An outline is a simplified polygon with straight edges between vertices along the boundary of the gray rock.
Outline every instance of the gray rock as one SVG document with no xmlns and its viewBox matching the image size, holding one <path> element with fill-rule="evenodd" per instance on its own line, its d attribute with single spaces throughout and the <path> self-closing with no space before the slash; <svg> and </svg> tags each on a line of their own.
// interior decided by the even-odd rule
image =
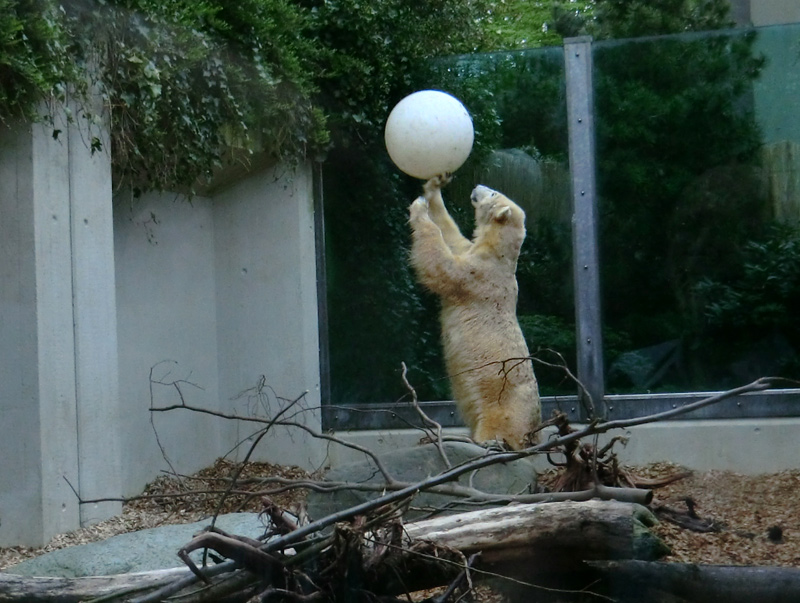
<svg viewBox="0 0 800 603">
<path fill-rule="evenodd" d="M 111 575 L 184 566 L 176 552 L 191 540 L 194 535 L 210 524 L 210 519 L 190 524 L 171 525 L 118 535 L 99 542 L 59 549 L 5 569 L 5 572 L 21 575 L 43 577 L 74 577 Z M 229 533 L 257 538 L 264 534 L 265 526 L 255 513 L 234 513 L 220 516 L 216 526 Z M 190 555 L 197 563 L 202 558 L 202 551 L 195 551 Z"/>
<path fill-rule="evenodd" d="M 533 492 L 536 484 L 536 471 L 533 462 L 528 458 L 506 463 L 499 463 L 459 477 L 459 484 L 472 486 L 487 493 L 504 494 L 517 494 Z M 446 467 L 434 444 L 399 449 L 378 456 L 394 479 L 405 482 L 416 482 L 445 471 Z M 310 492 L 308 500 L 308 514 L 315 520 L 340 510 L 348 508 L 379 496 L 381 492 L 340 491 L 332 493 Z M 325 476 L 325 480 L 363 483 L 380 483 L 384 481 L 374 462 L 370 458 L 360 462 L 340 466 L 330 470 Z M 475 510 L 475 506 L 457 505 L 458 499 L 437 494 L 421 493 L 416 496 L 406 517 L 412 519 L 427 515 L 428 509 L 448 507 L 447 512 L 452 513 L 468 510 Z M 487 449 L 476 445 L 462 442 L 445 442 L 444 447 L 452 467 L 487 454 Z"/>
</svg>

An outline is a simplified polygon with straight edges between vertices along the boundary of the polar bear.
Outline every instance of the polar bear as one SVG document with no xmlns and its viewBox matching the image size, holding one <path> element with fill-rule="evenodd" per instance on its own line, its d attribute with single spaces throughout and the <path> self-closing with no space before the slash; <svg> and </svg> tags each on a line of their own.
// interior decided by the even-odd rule
<svg viewBox="0 0 800 603">
<path fill-rule="evenodd" d="M 499 192 L 480 185 L 472 191 L 471 200 L 475 210 L 475 230 L 471 241 L 463 236 L 444 206 L 440 188 L 449 180 L 445 175 L 431 178 L 424 186 L 424 196 L 417 198 L 409 208 L 412 237 L 410 260 L 420 282 L 440 298 L 442 338 L 445 362 L 456 404 L 474 439 L 479 442 L 502 441 L 515 450 L 539 441 L 534 432 L 542 420 L 538 388 L 527 346 L 516 317 L 518 287 L 515 275 L 518 257 L 525 235 L 525 214 L 521 208 Z"/>
</svg>

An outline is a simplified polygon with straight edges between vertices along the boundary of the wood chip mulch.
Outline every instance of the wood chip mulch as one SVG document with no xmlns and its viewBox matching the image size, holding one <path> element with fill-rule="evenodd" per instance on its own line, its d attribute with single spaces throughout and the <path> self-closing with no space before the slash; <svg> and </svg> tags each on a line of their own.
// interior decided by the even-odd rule
<svg viewBox="0 0 800 603">
<path fill-rule="evenodd" d="M 661 521 L 653 530 L 671 547 L 673 554 L 664 561 L 735 565 L 770 565 L 800 567 L 800 470 L 790 470 L 771 474 L 752 476 L 720 471 L 696 472 L 684 479 L 655 490 L 655 497 L 651 509 L 663 504 L 675 510 L 688 511 L 687 499 L 698 517 L 713 523 L 720 531 L 701 533 L 683 529 L 668 521 Z"/>
<path fill-rule="evenodd" d="M 65 547 L 99 541 L 118 534 L 167 525 L 196 522 L 211 516 L 217 509 L 219 498 L 218 491 L 225 490 L 236 467 L 233 463 L 220 459 L 213 465 L 191 476 L 178 477 L 170 475 L 162 475 L 145 487 L 142 495 L 149 497 L 124 503 L 122 514 L 102 522 L 65 534 L 58 535 L 42 548 L 21 547 L 0 548 L 0 570 L 41 554 Z M 309 473 L 299 468 L 262 463 L 250 463 L 243 471 L 237 481 L 237 490 L 264 490 L 266 486 L 248 483 L 249 479 L 259 477 L 280 477 L 290 479 L 304 479 L 310 477 Z M 259 513 L 262 509 L 259 495 L 250 497 L 239 495 L 229 497 L 221 508 L 220 513 L 247 511 Z M 297 490 L 273 495 L 272 500 L 286 509 L 293 510 L 306 498 L 303 490 Z M 169 496 L 180 493 L 180 497 Z"/>
</svg>

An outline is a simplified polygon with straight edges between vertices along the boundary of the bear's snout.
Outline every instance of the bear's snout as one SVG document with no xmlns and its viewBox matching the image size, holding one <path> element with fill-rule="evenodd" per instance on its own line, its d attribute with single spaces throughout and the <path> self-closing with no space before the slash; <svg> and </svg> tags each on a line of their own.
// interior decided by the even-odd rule
<svg viewBox="0 0 800 603">
<path fill-rule="evenodd" d="M 473 206 L 475 206 L 486 198 L 492 196 L 497 192 L 492 189 L 483 185 L 477 185 L 472 192 L 471 197 L 471 201 Z"/>
</svg>

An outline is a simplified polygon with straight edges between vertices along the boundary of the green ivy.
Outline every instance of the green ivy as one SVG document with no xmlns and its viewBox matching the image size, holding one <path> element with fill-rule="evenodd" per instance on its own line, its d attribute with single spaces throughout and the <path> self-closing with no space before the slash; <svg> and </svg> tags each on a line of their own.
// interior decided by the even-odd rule
<svg viewBox="0 0 800 603">
<path fill-rule="evenodd" d="M 313 86 L 298 56 L 305 48 L 305 43 L 281 43 L 276 22 L 299 29 L 303 22 L 301 12 L 289 10 L 284 2 L 242 2 L 233 8 L 218 2 L 130 0 L 113 4 L 102 2 L 92 3 L 87 10 L 71 12 L 71 24 L 79 42 L 78 53 L 94 56 L 111 111 L 112 159 L 116 180 L 130 184 L 136 191 L 150 189 L 191 190 L 198 180 L 208 180 L 222 163 L 227 149 L 239 148 L 246 154 L 262 150 L 281 159 L 293 159 L 328 143 L 323 114 L 312 103 Z"/>
<path fill-rule="evenodd" d="M 224 0 L 72 0 L 61 7 L 53 0 L 0 0 L 0 120 L 38 118 L 42 101 L 62 99 L 68 89 L 77 100 L 95 82 L 105 102 L 110 123 L 112 162 L 115 182 L 130 185 L 137 191 L 159 189 L 191 191 L 197 182 L 210 178 L 234 148 L 236 160 L 261 150 L 279 159 L 291 161 L 325 152 L 331 147 L 378 139 L 389 107 L 408 91 L 415 71 L 431 56 L 472 50 L 482 45 L 481 20 L 487 15 L 488 0 L 439 0 L 435 8 L 409 0 L 243 0 L 235 3 Z M 87 101 L 83 116 L 96 119 Z"/>
<path fill-rule="evenodd" d="M 69 40 L 64 25 L 64 16 L 53 3 L 46 0 L 0 0 L 0 123 L 13 118 L 36 119 L 41 116 L 41 103 L 53 97 L 63 98 L 67 83 L 76 81 L 77 71 L 70 59 L 67 50 Z"/>
<path fill-rule="evenodd" d="M 707 330 L 728 333 L 737 333 L 744 340 L 756 338 L 774 332 L 779 333 L 800 345 L 800 323 L 796 310 L 800 301 L 800 237 L 796 225 L 774 224 L 761 239 L 748 241 L 743 247 L 741 262 L 735 272 L 736 276 L 727 280 L 703 278 L 694 287 L 704 310 L 705 326 Z"/>
</svg>

